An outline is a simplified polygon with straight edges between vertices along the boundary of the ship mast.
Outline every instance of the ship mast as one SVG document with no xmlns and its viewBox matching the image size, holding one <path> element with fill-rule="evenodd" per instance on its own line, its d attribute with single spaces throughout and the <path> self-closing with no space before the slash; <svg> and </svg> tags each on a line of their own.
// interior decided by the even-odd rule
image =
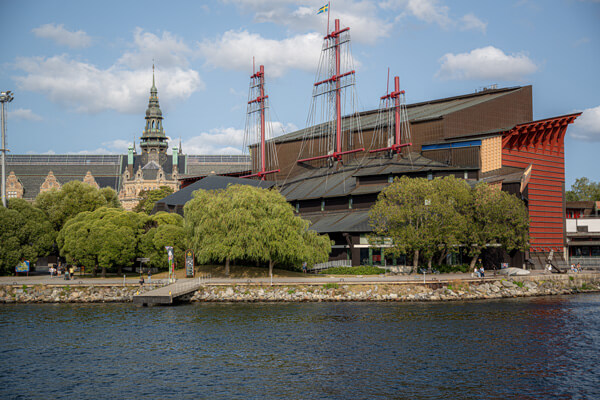
<svg viewBox="0 0 600 400">
<path fill-rule="evenodd" d="M 380 109 L 387 109 L 391 108 L 391 102 L 393 99 L 394 123 L 394 130 L 393 139 L 388 141 L 388 147 L 372 150 L 370 150 L 370 153 L 389 151 L 391 155 L 397 154 L 401 155 L 403 147 L 412 146 L 411 142 L 402 143 L 402 126 L 405 125 L 405 136 L 410 141 L 410 133 L 406 116 L 405 91 L 400 89 L 399 78 L 397 75 L 394 79 L 394 91 L 380 98 L 382 106 L 380 106 Z"/>
<path fill-rule="evenodd" d="M 260 148 L 260 164 L 259 171 L 253 174 L 242 176 L 244 178 L 257 177 L 264 181 L 266 175 L 276 173 L 280 171 L 279 169 L 267 171 L 266 156 L 267 151 L 266 148 L 266 117 L 265 112 L 268 106 L 267 103 L 268 95 L 265 95 L 265 79 L 264 66 L 260 65 L 258 72 L 254 72 L 251 77 L 250 90 L 250 98 L 247 109 L 246 139 L 248 142 L 258 139 Z M 258 137 L 252 137 L 252 131 L 258 127 Z M 258 121 L 253 120 L 256 114 L 258 114 Z M 273 158 L 276 160 L 276 153 Z"/>
<path fill-rule="evenodd" d="M 344 155 L 361 152 L 365 150 L 364 148 L 355 149 L 343 151 L 342 146 L 342 106 L 341 91 L 346 87 L 354 84 L 353 80 L 355 71 L 351 70 L 346 72 L 342 72 L 341 65 L 341 46 L 349 42 L 349 37 L 342 38 L 342 34 L 349 31 L 349 26 L 340 30 L 340 21 L 336 18 L 334 30 L 324 37 L 325 44 L 322 52 L 334 51 L 334 74 L 324 79 L 314 83 L 313 102 L 317 96 L 335 94 L 335 139 L 333 148 L 327 154 L 323 155 L 300 159 L 296 162 L 301 163 L 323 159 L 329 159 L 341 162 Z M 353 79 L 349 82 L 345 80 L 348 77 Z M 321 59 L 330 61 L 326 57 Z"/>
</svg>

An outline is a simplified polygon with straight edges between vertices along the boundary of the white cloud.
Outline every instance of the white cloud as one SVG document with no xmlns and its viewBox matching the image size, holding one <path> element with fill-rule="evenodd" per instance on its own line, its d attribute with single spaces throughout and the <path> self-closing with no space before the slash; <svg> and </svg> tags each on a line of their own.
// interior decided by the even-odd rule
<svg viewBox="0 0 600 400">
<path fill-rule="evenodd" d="M 581 116 L 576 119 L 571 130 L 571 136 L 574 138 L 587 141 L 600 141 L 600 106 L 584 110 Z"/>
<path fill-rule="evenodd" d="M 13 118 L 19 120 L 42 121 L 43 119 L 42 117 L 36 114 L 30 109 L 24 109 L 20 108 L 8 112 L 8 119 L 12 119 Z"/>
<path fill-rule="evenodd" d="M 193 93 L 204 88 L 204 84 L 200 78 L 198 72 L 188 67 L 188 55 L 191 51 L 181 41 L 166 33 L 161 37 L 151 34 L 146 34 L 138 28 L 134 35 L 133 51 L 125 52 L 121 58 L 110 67 L 103 69 L 92 64 L 76 60 L 64 54 L 51 57 L 30 57 L 17 59 L 15 66 L 26 74 L 14 78 L 21 88 L 46 95 L 53 102 L 64 105 L 78 112 L 95 113 L 110 110 L 127 113 L 140 113 L 146 108 L 152 73 L 152 54 L 156 57 L 159 68 L 156 75 L 156 80 L 162 107 L 177 100 L 186 99 Z M 163 69 L 162 59 L 165 63 Z"/>
<path fill-rule="evenodd" d="M 234 3 L 244 11 L 254 13 L 255 22 L 268 22 L 286 26 L 297 32 L 317 32 L 321 39 L 325 34 L 327 22 L 327 13 L 317 14 L 318 9 L 327 2 L 323 0 L 292 1 L 266 0 L 257 1 L 241 0 L 230 0 L 229 3 Z M 350 32 L 353 40 L 365 43 L 373 43 L 378 39 L 389 35 L 393 24 L 378 16 L 379 7 L 376 2 L 345 0 L 339 0 L 333 3 L 330 26 L 330 31 L 333 27 L 334 19 L 338 18 L 343 26 L 347 26 L 351 28 Z"/>
<path fill-rule="evenodd" d="M 71 48 L 84 48 L 90 46 L 92 41 L 85 31 L 80 30 L 75 32 L 68 31 L 63 24 L 57 25 L 53 23 L 48 24 L 32 29 L 32 32 L 38 37 L 50 39 L 61 45 L 67 46 Z"/>
<path fill-rule="evenodd" d="M 307 71 L 315 70 L 318 62 L 322 39 L 321 35 L 314 33 L 303 34 L 280 40 L 267 39 L 258 34 L 244 31 L 228 31 L 215 40 L 205 40 L 199 44 L 201 54 L 206 58 L 206 62 L 211 66 L 245 71 L 249 70 L 254 55 L 257 63 L 268 65 L 268 74 L 272 76 L 281 76 L 289 69 L 299 69 Z"/>
<path fill-rule="evenodd" d="M 212 129 L 208 132 L 203 132 L 196 136 L 182 142 L 182 147 L 185 154 L 242 154 L 244 131 L 232 127 L 224 128 Z"/>
<path fill-rule="evenodd" d="M 189 67 L 189 62 L 188 58 L 192 53 L 191 49 L 180 39 L 168 32 L 163 32 L 162 37 L 144 31 L 138 27 L 134 32 L 133 52 L 126 52 L 117 63 L 135 69 L 144 69 L 156 62 L 162 68 Z"/>
<path fill-rule="evenodd" d="M 475 49 L 470 52 L 457 54 L 447 53 L 439 60 L 442 64 L 436 76 L 442 79 L 479 80 L 511 81 L 520 80 L 526 75 L 533 73 L 538 68 L 533 61 L 523 53 L 510 55 L 506 54 L 501 50 L 492 46 L 488 46 L 483 48 Z"/>
<path fill-rule="evenodd" d="M 449 15 L 449 7 L 442 5 L 441 6 L 437 0 L 407 0 L 405 7 L 407 12 L 418 19 L 428 23 L 435 23 L 442 27 L 448 27 L 453 23 Z"/>
<path fill-rule="evenodd" d="M 460 21 L 461 30 L 479 30 L 483 33 L 485 33 L 487 28 L 487 24 L 471 13 L 470 13 L 463 16 Z"/>
<path fill-rule="evenodd" d="M 116 154 L 126 154 L 130 145 L 132 144 L 132 142 L 121 139 L 117 139 L 112 141 L 104 142 L 103 141 L 102 146 L 105 146 L 112 150 L 116 152 Z"/>
</svg>

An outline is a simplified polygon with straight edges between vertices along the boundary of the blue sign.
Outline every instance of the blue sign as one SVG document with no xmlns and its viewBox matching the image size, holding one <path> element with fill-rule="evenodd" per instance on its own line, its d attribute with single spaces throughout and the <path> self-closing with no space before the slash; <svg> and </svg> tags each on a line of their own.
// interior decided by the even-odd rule
<svg viewBox="0 0 600 400">
<path fill-rule="evenodd" d="M 30 269 L 30 262 L 27 260 L 22 260 L 15 268 L 15 270 L 17 273 L 22 272 L 28 273 Z"/>
</svg>

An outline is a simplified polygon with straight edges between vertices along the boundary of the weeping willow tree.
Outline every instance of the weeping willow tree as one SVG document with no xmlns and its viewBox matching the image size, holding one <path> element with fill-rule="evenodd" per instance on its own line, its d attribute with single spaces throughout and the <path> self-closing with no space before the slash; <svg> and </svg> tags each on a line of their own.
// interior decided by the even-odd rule
<svg viewBox="0 0 600 400">
<path fill-rule="evenodd" d="M 255 261 L 268 263 L 270 275 L 276 264 L 294 265 L 305 261 L 312 263 L 326 261 L 331 248 L 331 243 L 328 237 L 309 230 L 309 223 L 294 215 L 292 207 L 278 191 L 257 188 L 245 185 L 231 185 L 226 190 L 206 191 L 200 190 L 194 193 L 194 198 L 184 206 L 184 229 L 189 245 L 194 251 L 199 262 L 206 263 L 213 261 L 225 262 L 225 273 L 229 276 L 231 260 Z"/>
</svg>

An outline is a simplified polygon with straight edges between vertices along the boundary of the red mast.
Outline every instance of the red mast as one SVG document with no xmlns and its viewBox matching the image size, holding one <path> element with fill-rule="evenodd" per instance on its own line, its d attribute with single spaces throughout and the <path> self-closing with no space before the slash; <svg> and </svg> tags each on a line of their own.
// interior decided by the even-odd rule
<svg viewBox="0 0 600 400">
<path fill-rule="evenodd" d="M 346 151 L 342 151 L 341 126 L 342 117 L 341 116 L 341 78 L 355 74 L 354 70 L 345 73 L 341 73 L 340 68 L 340 35 L 344 32 L 349 31 L 349 27 L 340 30 L 340 23 L 339 19 L 335 19 L 335 30 L 327 35 L 324 39 L 327 40 L 333 39 L 332 47 L 335 49 L 335 74 L 329 78 L 315 83 L 314 86 L 317 87 L 321 85 L 335 83 L 335 87 L 333 90 L 335 91 L 336 111 L 336 136 L 334 153 L 330 154 L 302 159 L 298 160 L 297 163 L 329 158 L 332 158 L 338 161 L 342 161 L 342 155 L 360 152 L 366 150 L 363 148 Z"/>
<path fill-rule="evenodd" d="M 269 97 L 265 95 L 264 82 L 264 66 L 260 64 L 259 71 L 251 75 L 251 90 L 256 87 L 258 90 L 258 96 L 248 102 L 249 107 L 248 114 L 258 111 L 260 112 L 260 168 L 259 172 L 253 174 L 242 176 L 241 178 L 259 177 L 261 180 L 265 180 L 265 175 L 275 173 L 281 171 L 278 169 L 276 170 L 266 171 L 266 156 L 265 123 L 265 112 L 266 104 L 265 100 Z M 259 106 L 256 108 L 251 108 L 255 102 Z"/>
<path fill-rule="evenodd" d="M 370 153 L 380 152 L 385 151 L 391 151 L 392 153 L 401 154 L 401 148 L 412 145 L 412 143 L 401 143 L 401 103 L 400 98 L 405 94 L 405 90 L 400 90 L 399 79 L 398 75 L 394 79 L 394 91 L 391 93 L 381 97 L 384 101 L 392 99 L 394 100 L 394 113 L 395 127 L 394 142 L 391 146 L 370 151 Z"/>
</svg>

